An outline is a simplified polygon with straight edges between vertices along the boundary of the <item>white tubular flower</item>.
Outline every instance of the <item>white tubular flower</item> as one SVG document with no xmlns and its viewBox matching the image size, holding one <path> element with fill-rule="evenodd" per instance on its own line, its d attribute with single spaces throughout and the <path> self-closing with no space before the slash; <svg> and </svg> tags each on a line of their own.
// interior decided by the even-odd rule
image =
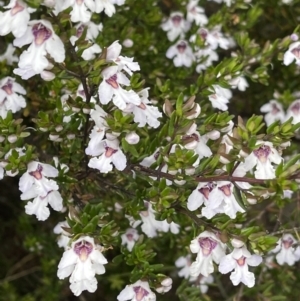
<svg viewBox="0 0 300 301">
<path fill-rule="evenodd" d="M 100 102 L 103 104 L 108 104 L 112 100 L 115 105 L 121 110 L 123 110 L 126 108 L 126 104 L 133 104 L 137 106 L 141 104 L 141 100 L 137 93 L 132 90 L 127 91 L 123 89 L 120 85 L 130 86 L 130 82 L 128 78 L 122 73 L 118 71 L 118 66 L 111 66 L 102 71 L 103 80 L 99 87 L 99 90 L 98 90 Z"/>
<path fill-rule="evenodd" d="M 240 76 L 233 78 L 228 82 L 232 87 L 232 88 L 236 89 L 236 88 L 240 91 L 245 91 L 249 85 L 245 78 L 246 77 Z"/>
<path fill-rule="evenodd" d="M 40 196 L 40 190 L 38 189 L 34 191 L 33 190 L 31 195 L 28 193 L 24 193 L 21 195 L 21 199 L 23 200 L 31 198 L 34 198 L 33 202 L 28 202 L 26 206 L 25 205 L 25 210 L 26 214 L 31 215 L 36 215 L 37 219 L 40 221 L 45 221 L 50 215 L 50 211 L 48 207 L 47 208 L 48 203 L 55 211 L 61 211 L 63 208 L 63 200 L 60 194 L 57 190 L 52 190 L 48 192 L 46 196 Z"/>
<path fill-rule="evenodd" d="M 54 227 L 53 231 L 54 233 L 59 235 L 57 242 L 58 246 L 62 248 L 67 249 L 68 245 L 70 241 L 69 235 L 70 235 L 69 233 L 65 231 L 62 227 L 67 228 L 69 228 L 69 226 L 67 222 L 65 221 L 61 222 L 60 222 Z"/>
<path fill-rule="evenodd" d="M 231 90 L 224 88 L 218 85 L 212 85 L 213 88 L 211 88 L 208 90 L 214 93 L 212 94 L 208 97 L 211 102 L 213 107 L 223 111 L 229 110 L 228 109 L 227 103 L 229 103 L 229 99 L 232 97 L 232 93 Z"/>
<path fill-rule="evenodd" d="M 207 145 L 208 138 L 206 135 L 202 135 L 202 137 L 198 131 L 196 131 L 190 135 L 183 136 L 183 140 L 189 139 L 193 139 L 193 141 L 184 145 L 186 149 L 191 149 L 195 151 L 195 153 L 200 157 L 198 157 L 200 161 L 203 157 L 208 157 L 212 156 L 212 153 L 210 149 Z"/>
<path fill-rule="evenodd" d="M 108 127 L 105 118 L 107 114 L 99 105 L 96 105 L 94 110 L 91 112 L 91 116 L 94 121 L 95 121 L 95 126 L 94 126 L 90 135 L 90 140 L 88 144 L 88 146 L 85 151 L 88 155 L 96 156 L 99 155 L 98 149 L 101 147 L 105 132 Z"/>
<path fill-rule="evenodd" d="M 120 56 L 121 51 L 122 47 L 119 43 L 120 42 L 116 41 L 110 45 L 107 49 L 107 51 L 106 60 L 109 62 L 113 62 L 118 65 L 119 69 L 118 68 L 119 71 L 123 70 L 127 72 L 130 76 L 132 75 L 134 71 L 138 71 L 140 70 L 140 66 L 137 62 L 133 62 L 133 58 L 131 58 Z"/>
<path fill-rule="evenodd" d="M 95 1 L 95 10 L 92 11 L 95 11 L 97 13 L 104 11 L 104 13 L 110 17 L 116 12 L 116 9 L 114 5 L 122 6 L 125 2 L 125 0 L 92 0 Z"/>
<path fill-rule="evenodd" d="M 288 107 L 287 111 L 285 120 L 286 119 L 287 120 L 292 117 L 293 118 L 292 123 L 295 124 L 299 122 L 300 122 L 300 100 L 296 100 Z"/>
<path fill-rule="evenodd" d="M 19 0 L 11 0 L 9 4 L 3 7 L 9 9 L 5 12 L 0 12 L 0 35 L 3 36 L 8 34 L 11 32 L 17 38 L 23 36 L 27 29 L 28 23 L 30 19 L 30 14 L 36 10 L 27 6 L 23 1 Z"/>
<path fill-rule="evenodd" d="M 159 111 L 157 107 L 153 106 L 150 100 L 148 99 L 149 95 L 148 90 L 150 88 L 146 88 L 139 92 L 140 102 L 140 104 L 135 106 L 131 104 L 127 105 L 127 108 L 123 111 L 128 112 L 132 112 L 134 115 L 134 122 L 138 123 L 138 127 L 143 127 L 147 124 L 152 127 L 154 128 L 158 128 L 160 124 L 158 120 L 158 118 L 162 117 L 162 113 L 160 112 Z"/>
<path fill-rule="evenodd" d="M 28 49 L 21 54 L 18 66 L 20 68 L 14 69 L 14 73 L 22 77 L 22 79 L 27 79 L 37 74 L 41 74 L 50 64 L 46 56 L 48 54 L 53 58 L 55 62 L 62 63 L 65 59 L 65 52 L 64 45 L 58 36 L 54 32 L 51 23 L 45 20 L 34 20 L 29 22 L 29 26 L 24 34 L 14 40 L 14 46 L 21 47 L 27 44 L 31 44 Z"/>
<path fill-rule="evenodd" d="M 218 213 L 221 212 L 219 208 L 222 202 L 222 192 L 218 189 L 216 184 L 212 182 L 207 183 L 199 183 L 196 189 L 192 193 L 189 197 L 188 200 L 187 206 L 190 211 L 193 211 L 199 208 L 202 204 L 206 205 L 202 208 L 201 214 L 207 218 L 210 219 Z"/>
<path fill-rule="evenodd" d="M 199 287 L 202 294 L 206 294 L 208 290 L 209 286 L 208 285 L 213 283 L 214 281 L 214 277 L 211 275 L 210 275 L 207 277 L 201 276 L 198 282 L 198 285 L 197 286 Z"/>
<path fill-rule="evenodd" d="M 85 290 L 91 292 L 95 292 L 97 288 L 97 281 L 94 274 L 100 275 L 105 273 L 105 269 L 104 265 L 108 263 L 102 252 L 102 246 L 94 244 L 94 239 L 88 236 L 84 236 L 72 243 L 71 248 L 69 248 L 65 251 L 61 260 L 58 267 L 57 275 L 59 279 L 63 279 L 71 275 L 70 280 L 70 288 L 74 295 L 78 296 Z"/>
<path fill-rule="evenodd" d="M 190 267 L 192 263 L 191 259 L 191 255 L 190 254 L 185 257 L 182 256 L 177 259 L 175 263 L 175 266 L 182 269 L 178 272 L 178 276 L 190 280 L 190 282 L 196 281 L 197 277 L 192 277 L 190 274 Z"/>
<path fill-rule="evenodd" d="M 252 255 L 242 243 L 242 247 L 234 248 L 233 252 L 227 255 L 220 260 L 219 270 L 222 274 L 226 274 L 233 270 L 235 270 L 231 273 L 230 278 L 232 282 L 235 286 L 241 282 L 245 284 L 245 285 L 249 287 L 253 287 L 255 283 L 255 277 L 253 273 L 248 271 L 248 266 L 258 266 L 262 261 L 262 257 L 258 255 Z"/>
<path fill-rule="evenodd" d="M 282 161 L 282 157 L 278 153 L 276 149 L 274 148 L 272 143 L 270 142 L 257 141 L 258 148 L 254 150 L 250 155 L 246 157 L 244 163 L 241 164 L 247 172 L 256 166 L 256 171 L 255 169 L 254 175 L 256 179 L 271 179 L 275 178 L 275 168 L 271 163 L 278 164 Z"/>
<path fill-rule="evenodd" d="M 134 246 L 136 241 L 139 239 L 139 235 L 136 229 L 132 228 L 128 228 L 125 233 L 121 235 L 122 243 L 122 245 L 126 245 L 127 249 L 131 252 Z"/>
<path fill-rule="evenodd" d="M 167 50 L 166 57 L 170 59 L 174 58 L 173 61 L 175 66 L 178 67 L 185 66 L 190 68 L 192 64 L 195 59 L 193 52 L 191 48 L 186 41 L 182 40 L 178 42 L 174 45 L 173 45 Z"/>
<path fill-rule="evenodd" d="M 197 253 L 197 257 L 195 262 L 193 262 L 190 268 L 190 274 L 192 277 L 196 277 L 200 275 L 200 274 L 206 277 L 214 271 L 213 261 L 218 264 L 220 262 L 221 258 L 225 256 L 224 246 L 221 242 L 216 236 L 216 235 L 208 231 L 205 231 L 197 237 L 191 241 L 190 248 L 192 253 Z"/>
<path fill-rule="evenodd" d="M 10 109 L 13 113 L 15 113 L 21 109 L 26 107 L 26 103 L 25 99 L 21 94 L 25 95 L 26 91 L 21 85 L 16 82 L 14 78 L 8 77 L 6 77 L 1 80 L 0 81 L 0 115 L 2 118 L 6 118 L 7 114 L 7 113 Z"/>
<path fill-rule="evenodd" d="M 85 40 L 91 42 L 89 43 L 93 43 L 94 39 L 98 37 L 99 31 L 101 31 L 103 27 L 101 23 L 98 25 L 90 21 L 85 24 L 84 23 L 80 23 L 74 28 L 78 29 L 76 31 L 76 36 L 72 36 L 71 35 L 70 40 L 73 46 L 75 43 L 81 36 L 85 28 L 86 27 L 87 27 L 87 31 L 86 35 Z M 93 44 L 88 48 L 84 50 L 81 56 L 84 60 L 90 60 L 94 59 L 96 54 L 101 53 L 102 50 L 98 44 Z M 76 49 L 77 51 L 77 46 Z"/>
<path fill-rule="evenodd" d="M 297 255 L 293 246 L 293 244 L 294 244 L 298 242 L 294 237 L 293 235 L 289 234 L 284 234 L 281 239 L 278 240 L 277 245 L 271 252 L 273 253 L 277 253 L 276 258 L 277 261 L 279 265 L 284 265 L 285 263 L 289 265 L 289 266 L 293 266 L 299 259 Z"/>
<path fill-rule="evenodd" d="M 58 177 L 58 170 L 52 166 L 48 164 L 44 164 L 36 161 L 31 161 L 27 166 L 27 170 L 20 179 L 19 184 L 19 188 L 22 193 L 21 199 L 29 199 L 35 197 L 34 195 L 38 192 L 38 196 L 45 197 L 49 194 L 48 193 L 54 190 L 58 190 L 58 186 L 55 181 L 47 179 L 47 177 Z"/>
<path fill-rule="evenodd" d="M 142 220 L 142 224 L 141 228 L 144 233 L 149 237 L 151 238 L 157 236 L 157 231 L 163 231 L 167 233 L 168 229 L 164 228 L 164 223 L 155 219 L 155 214 L 156 212 L 152 207 L 151 203 L 145 201 L 144 203 L 146 208 L 146 210 L 140 212 L 140 216 Z"/>
<path fill-rule="evenodd" d="M 214 61 L 218 61 L 219 57 L 216 51 L 208 47 L 209 48 L 200 49 L 195 52 L 196 61 L 201 63 L 196 66 L 196 70 L 199 74 L 202 70 L 205 70 L 212 65 Z"/>
<path fill-rule="evenodd" d="M 225 182 L 218 182 L 217 187 L 218 185 L 218 190 L 222 192 L 221 200 L 222 198 L 224 203 L 222 206 L 222 209 L 224 213 L 230 217 L 231 219 L 235 219 L 236 217 L 237 212 L 239 212 L 244 213 L 245 211 L 238 203 L 233 193 L 233 189 L 234 187 L 232 183 L 224 181 Z"/>
<path fill-rule="evenodd" d="M 16 57 L 14 54 L 16 48 L 10 43 L 9 43 L 5 52 L 1 55 L 0 56 L 0 62 L 5 61 L 9 65 L 13 65 L 14 62 L 18 62 L 19 59 L 17 55 Z"/>
<path fill-rule="evenodd" d="M 269 102 L 263 105 L 260 109 L 260 110 L 262 113 L 266 113 L 264 117 L 265 121 L 267 126 L 269 126 L 273 123 L 278 120 L 282 122 L 284 122 L 285 118 L 285 113 L 282 106 L 278 101 L 274 100 L 270 100 Z"/>
<path fill-rule="evenodd" d="M 129 285 L 126 286 L 120 293 L 117 297 L 118 301 L 124 301 L 128 300 L 137 301 L 154 301 L 156 300 L 156 296 L 151 290 L 149 286 L 149 282 L 139 280 L 133 284 Z"/>
<path fill-rule="evenodd" d="M 211 31 L 207 31 L 207 33 L 205 37 L 205 39 L 208 45 L 214 50 L 218 48 L 219 47 L 226 50 L 227 48 L 228 50 L 231 45 L 231 43 L 230 39 L 226 38 L 221 31 L 221 27 L 219 26 L 215 26 Z"/>
<path fill-rule="evenodd" d="M 187 5 L 187 19 L 189 22 L 193 22 L 194 21 L 197 26 L 202 26 L 208 23 L 208 19 L 205 14 L 203 8 L 199 6 L 198 5 L 199 0 L 190 0 L 188 4 Z"/>
<path fill-rule="evenodd" d="M 294 60 L 297 65 L 300 65 L 300 42 L 298 41 L 299 42 L 295 42 L 290 45 L 288 50 L 286 51 L 284 55 L 283 60 L 284 65 L 290 65 Z"/>
<path fill-rule="evenodd" d="M 91 147 L 85 151 L 86 153 L 93 156 L 100 156 L 97 158 L 95 157 L 90 159 L 88 166 L 92 168 L 98 169 L 101 173 L 107 173 L 112 170 L 112 162 L 116 168 L 121 171 L 125 169 L 127 161 L 125 156 L 119 146 L 119 140 L 114 137 L 114 139 L 106 139 L 97 144 L 99 149 L 96 149 Z"/>
<path fill-rule="evenodd" d="M 177 37 L 183 37 L 184 34 L 190 29 L 191 25 L 191 23 L 185 20 L 184 19 L 183 14 L 180 12 L 175 12 L 171 13 L 169 18 L 166 22 L 161 25 L 162 29 L 167 32 L 167 36 L 170 41 L 174 41 Z"/>
</svg>

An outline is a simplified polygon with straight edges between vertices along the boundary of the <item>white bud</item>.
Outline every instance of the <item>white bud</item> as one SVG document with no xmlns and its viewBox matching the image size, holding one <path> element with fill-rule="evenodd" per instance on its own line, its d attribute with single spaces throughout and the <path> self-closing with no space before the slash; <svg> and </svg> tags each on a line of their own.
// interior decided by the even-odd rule
<svg viewBox="0 0 300 301">
<path fill-rule="evenodd" d="M 46 128 L 40 127 L 39 130 L 43 132 L 47 132 L 48 130 L 48 128 Z"/>
<path fill-rule="evenodd" d="M 86 114 L 90 114 L 91 110 L 90 108 L 83 108 L 83 113 Z"/>
<path fill-rule="evenodd" d="M 168 277 L 169 278 L 166 278 L 160 283 L 164 286 L 171 286 L 173 281 L 172 280 L 172 279 Z"/>
<path fill-rule="evenodd" d="M 42 76 L 40 77 L 46 81 L 50 81 L 54 79 L 55 78 L 55 74 L 49 71 L 43 70 L 45 71 L 42 71 L 40 75 Z"/>
<path fill-rule="evenodd" d="M 210 139 L 213 140 L 216 140 L 220 138 L 220 132 L 216 130 L 214 130 L 209 132 L 205 135 Z"/>
<path fill-rule="evenodd" d="M 12 170 L 6 171 L 7 176 L 13 177 L 17 175 L 19 172 L 19 171 L 17 168 L 16 170 Z"/>
<path fill-rule="evenodd" d="M 123 44 L 124 47 L 131 48 L 133 46 L 134 42 L 130 39 L 125 39 L 122 44 Z"/>
<path fill-rule="evenodd" d="M 49 138 L 51 141 L 60 142 L 62 141 L 62 137 L 61 139 L 60 136 L 56 134 L 51 134 L 50 133 Z"/>
<path fill-rule="evenodd" d="M 299 38 L 297 34 L 293 33 L 290 37 L 292 41 L 297 41 Z"/>
<path fill-rule="evenodd" d="M 125 138 L 126 141 L 130 144 L 134 145 L 138 143 L 139 143 L 140 139 L 139 135 L 138 135 L 134 132 L 130 132 L 129 134 L 128 132 Z"/>
<path fill-rule="evenodd" d="M 75 134 L 67 134 L 67 138 L 70 140 L 75 139 Z"/>
<path fill-rule="evenodd" d="M 234 239 L 231 240 L 231 243 L 234 248 L 241 248 L 244 244 L 245 243 L 239 240 L 234 238 Z"/>
<path fill-rule="evenodd" d="M 59 132 L 63 130 L 63 127 L 60 125 L 55 127 L 56 132 Z"/>
<path fill-rule="evenodd" d="M 13 135 L 8 136 L 8 141 L 11 143 L 13 143 L 17 141 L 18 137 L 17 136 L 13 134 Z"/>
<path fill-rule="evenodd" d="M 5 139 L 5 137 L 4 136 L 0 136 L 0 143 L 4 141 Z"/>
<path fill-rule="evenodd" d="M 72 111 L 76 113 L 80 112 L 80 108 L 76 107 L 72 107 Z"/>
</svg>

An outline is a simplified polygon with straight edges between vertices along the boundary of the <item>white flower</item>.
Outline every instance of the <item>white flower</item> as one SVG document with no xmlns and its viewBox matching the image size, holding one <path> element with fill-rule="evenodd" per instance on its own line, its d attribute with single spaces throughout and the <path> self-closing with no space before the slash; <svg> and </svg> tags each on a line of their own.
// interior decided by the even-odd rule
<svg viewBox="0 0 300 301">
<path fill-rule="evenodd" d="M 48 207 L 47 208 L 48 204 L 56 211 L 61 211 L 63 207 L 63 200 L 60 194 L 57 190 L 52 190 L 48 192 L 46 196 L 42 196 L 40 195 L 40 191 L 38 188 L 37 190 L 33 190 L 31 195 L 28 193 L 24 193 L 21 195 L 21 199 L 23 200 L 31 198 L 34 198 L 33 202 L 28 202 L 26 206 L 25 205 L 25 210 L 26 214 L 31 215 L 36 215 L 37 219 L 41 221 L 45 221 L 49 216 L 50 215 L 50 211 Z"/>
<path fill-rule="evenodd" d="M 23 1 L 19 0 L 11 0 L 9 4 L 3 7 L 9 9 L 5 12 L 0 12 L 0 35 L 3 36 L 9 34 L 11 31 L 16 38 L 23 36 L 27 29 L 27 26 L 30 19 L 30 15 L 34 10 L 27 6 Z"/>
<path fill-rule="evenodd" d="M 123 5 L 125 2 L 125 0 L 95 0 L 95 12 L 98 13 L 104 11 L 104 13 L 110 17 L 116 12 L 116 10 L 114 4 L 115 4 L 119 6 Z"/>
<path fill-rule="evenodd" d="M 29 26 L 24 34 L 20 37 L 14 40 L 14 46 L 21 47 L 31 43 L 28 49 L 21 54 L 17 69 L 14 69 L 14 73 L 21 76 L 23 79 L 27 79 L 37 74 L 41 74 L 44 70 L 48 68 L 50 63 L 46 57 L 47 53 L 53 58 L 55 62 L 60 63 L 64 62 L 65 56 L 65 51 L 63 42 L 60 39 L 55 33 L 50 22 L 45 20 L 34 20 L 29 22 Z"/>
<path fill-rule="evenodd" d="M 120 293 L 117 297 L 118 301 L 124 301 L 128 300 L 137 301 L 154 301 L 156 300 L 156 296 L 151 290 L 149 286 L 149 282 L 139 280 L 133 284 L 129 285 L 126 286 Z"/>
<path fill-rule="evenodd" d="M 105 132 L 108 127 L 108 126 L 104 118 L 106 117 L 107 113 L 98 105 L 96 105 L 94 110 L 90 113 L 92 118 L 95 122 L 95 126 L 94 126 L 90 135 L 90 140 L 86 149 L 86 154 L 94 156 L 100 155 L 99 154 L 98 150 L 100 146 L 101 147 Z"/>
<path fill-rule="evenodd" d="M 98 145 L 98 149 L 94 148 L 86 148 L 86 154 L 94 156 L 100 156 L 97 158 L 95 157 L 90 159 L 88 166 L 92 168 L 98 169 L 101 173 L 107 173 L 112 170 L 112 162 L 116 168 L 121 171 L 125 169 L 127 161 L 125 156 L 119 146 L 119 141 L 116 137 L 111 137 L 111 139 L 105 139 L 94 145 Z"/>
<path fill-rule="evenodd" d="M 172 279 L 168 277 L 164 279 L 161 282 L 161 286 L 157 287 L 156 290 L 159 293 L 163 294 L 171 290 L 173 281 L 172 280 Z"/>
<path fill-rule="evenodd" d="M 6 77 L 1 80 L 0 81 L 0 115 L 2 118 L 6 118 L 7 114 L 7 113 L 10 109 L 13 113 L 15 113 L 21 109 L 26 107 L 26 103 L 25 98 L 21 95 L 18 94 L 26 94 L 26 90 L 19 84 L 17 82 L 16 83 L 14 78 L 8 77 Z"/>
<path fill-rule="evenodd" d="M 69 228 L 69 226 L 67 222 L 65 221 L 61 222 L 60 222 L 54 227 L 53 231 L 54 233 L 59 235 L 57 242 L 58 246 L 62 248 L 67 249 L 68 245 L 70 241 L 70 236 L 69 238 L 70 233 L 64 230 L 62 227 L 67 228 Z"/>
<path fill-rule="evenodd" d="M 288 107 L 287 111 L 285 120 L 286 119 L 287 120 L 292 117 L 292 123 L 295 124 L 299 122 L 300 122 L 300 100 L 296 100 Z"/>
<path fill-rule="evenodd" d="M 122 47 L 119 43 L 120 42 L 116 41 L 113 43 L 107 48 L 106 59 L 109 62 L 113 62 L 119 66 L 118 72 L 122 70 L 126 71 L 130 76 L 132 75 L 134 71 L 138 71 L 140 70 L 140 66 L 137 62 L 133 62 L 133 58 L 131 58 L 120 56 L 121 51 Z"/>
<path fill-rule="evenodd" d="M 203 204 L 206 206 L 202 209 L 202 215 L 209 219 L 210 219 L 219 211 L 213 211 L 215 210 L 219 207 L 222 201 L 221 195 L 221 191 L 218 189 L 216 184 L 212 182 L 208 182 L 210 183 L 199 183 L 197 187 L 192 193 L 189 197 L 188 200 L 187 206 L 190 211 L 193 211 L 197 209 Z"/>
<path fill-rule="evenodd" d="M 174 41 L 177 37 L 181 37 L 182 38 L 184 34 L 185 33 L 190 29 L 191 25 L 191 23 L 185 20 L 184 21 L 183 14 L 180 12 L 173 12 L 172 14 L 171 12 L 169 19 L 164 23 L 161 26 L 164 31 L 167 31 L 167 36 L 170 41 Z"/>
<path fill-rule="evenodd" d="M 217 183 L 218 189 L 222 192 L 222 196 L 221 198 L 224 202 L 225 203 L 221 204 L 222 210 L 219 212 L 223 212 L 222 211 L 232 219 L 236 218 L 237 211 L 238 212 L 244 213 L 245 211 L 238 203 L 233 193 L 233 189 L 234 187 L 232 183 L 226 181 Z M 218 202 L 217 199 L 216 202 Z"/>
<path fill-rule="evenodd" d="M 211 275 L 207 276 L 209 277 L 200 276 L 200 278 L 197 284 L 198 284 L 197 286 L 199 287 L 202 294 L 208 293 L 207 292 L 209 287 L 208 284 L 212 284 L 214 281 L 214 277 Z"/>
<path fill-rule="evenodd" d="M 241 164 L 247 172 L 256 166 L 256 171 L 255 169 L 254 175 L 256 179 L 271 179 L 275 178 L 275 169 L 272 163 L 278 164 L 282 161 L 282 157 L 278 153 L 276 149 L 274 148 L 272 143 L 270 142 L 257 141 L 258 148 L 252 151 L 252 153 L 246 157 L 244 163 Z"/>
<path fill-rule="evenodd" d="M 205 70 L 212 65 L 214 61 L 218 61 L 219 57 L 216 51 L 208 47 L 206 48 L 197 50 L 195 53 L 195 55 L 197 62 L 201 63 L 197 65 L 196 70 L 199 74 L 202 70 Z"/>
<path fill-rule="evenodd" d="M 157 118 L 163 117 L 161 111 L 160 113 L 157 107 L 153 106 L 151 102 L 148 98 L 149 97 L 148 88 L 146 88 L 139 92 L 140 101 L 139 105 L 128 104 L 126 109 L 123 111 L 128 112 L 132 112 L 134 115 L 134 122 L 138 123 L 138 127 L 143 127 L 147 124 L 152 127 L 155 128 L 159 127 L 160 123 Z"/>
<path fill-rule="evenodd" d="M 230 39 L 224 37 L 223 33 L 221 32 L 221 28 L 220 26 L 216 26 L 211 30 L 210 31 L 204 28 L 200 28 L 197 33 L 203 40 L 205 40 L 207 46 L 213 50 L 215 50 L 219 47 L 226 50 L 227 49 L 231 46 L 230 43 L 231 45 Z"/>
<path fill-rule="evenodd" d="M 197 6 L 199 1 L 200 0 L 190 0 L 188 4 L 187 5 L 187 20 L 190 22 L 196 21 L 195 22 L 197 26 L 202 26 L 208 23 L 208 19 L 204 13 L 204 9 L 201 7 Z"/>
<path fill-rule="evenodd" d="M 118 71 L 118 66 L 111 66 L 102 71 L 103 80 L 99 87 L 99 90 L 98 90 L 100 102 L 103 104 L 108 104 L 112 99 L 113 102 L 119 109 L 124 110 L 127 103 L 136 105 L 140 105 L 141 101 L 137 93 L 132 90 L 127 91 L 123 89 L 120 85 L 130 86 L 130 82 L 128 78 L 121 72 Z"/>
<path fill-rule="evenodd" d="M 298 41 L 299 42 L 295 42 L 290 45 L 288 50 L 286 51 L 284 55 L 283 60 L 284 65 L 290 65 L 295 59 L 296 64 L 299 65 L 300 65 L 300 42 Z"/>
<path fill-rule="evenodd" d="M 220 262 L 221 258 L 225 256 L 224 246 L 216 236 L 216 235 L 208 231 L 204 231 L 198 236 L 193 240 L 191 241 L 190 248 L 192 253 L 197 253 L 197 257 L 195 262 L 193 262 L 190 268 L 190 274 L 192 277 L 196 277 L 200 275 L 200 274 L 206 277 L 214 271 L 213 261 L 218 264 Z"/>
<path fill-rule="evenodd" d="M 178 272 L 178 276 L 180 277 L 184 277 L 186 279 L 190 279 L 191 282 L 195 281 L 198 278 L 196 277 L 192 277 L 190 274 L 190 267 L 192 263 L 191 259 L 191 255 L 190 254 L 184 257 L 182 256 L 177 259 L 175 263 L 175 266 L 182 269 Z"/>
<path fill-rule="evenodd" d="M 187 43 L 186 41 L 183 40 L 179 41 L 174 45 L 173 45 L 167 50 L 166 57 L 170 59 L 174 58 L 173 61 L 175 66 L 178 67 L 183 66 L 190 67 L 195 59 L 191 48 Z"/>
<path fill-rule="evenodd" d="M 94 274 L 100 275 L 105 273 L 105 269 L 104 265 L 108 262 L 101 252 L 103 248 L 99 245 L 95 245 L 94 239 L 88 236 L 84 236 L 72 243 L 71 248 L 65 251 L 61 260 L 58 267 L 57 275 L 59 279 L 63 279 L 71 275 L 70 280 L 70 288 L 74 294 L 74 295 L 78 296 L 85 290 L 91 292 L 95 292 L 97 288 L 97 281 Z"/>
<path fill-rule="evenodd" d="M 245 91 L 248 86 L 249 88 L 249 85 L 245 78 L 246 77 L 240 76 L 233 78 L 228 82 L 232 87 L 233 88 L 235 89 L 236 88 L 240 91 Z"/>
<path fill-rule="evenodd" d="M 33 197 L 27 197 L 30 195 L 35 195 L 38 191 L 38 195 L 42 197 L 46 197 L 51 190 L 58 190 L 58 186 L 55 181 L 47 179 L 47 177 L 58 177 L 58 170 L 52 166 L 48 164 L 44 164 L 36 161 L 31 161 L 27 166 L 27 171 L 21 176 L 19 183 L 19 188 L 22 192 L 21 199 L 28 199 Z"/>
<path fill-rule="evenodd" d="M 85 28 L 86 27 L 87 27 L 87 31 L 86 35 L 85 40 L 91 42 L 89 43 L 93 43 L 94 39 L 98 37 L 99 31 L 101 31 L 103 27 L 101 23 L 99 24 L 98 25 L 90 21 L 85 24 L 84 23 L 80 23 L 75 27 L 76 29 L 76 36 L 72 36 L 71 35 L 70 40 L 73 46 L 75 43 L 81 36 Z M 88 48 L 86 48 L 83 52 L 81 56 L 84 60 L 91 60 L 95 58 L 95 54 L 101 53 L 101 49 L 99 45 L 97 44 L 93 44 Z M 77 50 L 77 46 L 75 49 Z"/>
<path fill-rule="evenodd" d="M 267 126 L 269 126 L 273 123 L 278 120 L 282 122 L 284 122 L 285 118 L 285 114 L 282 106 L 278 101 L 274 100 L 270 100 L 269 102 L 263 105 L 260 109 L 261 112 L 266 113 L 264 117 L 265 121 Z"/>
<path fill-rule="evenodd" d="M 286 263 L 290 266 L 294 265 L 296 261 L 300 260 L 295 252 L 295 248 L 293 246 L 297 241 L 292 234 L 284 234 L 281 239 L 278 240 L 277 245 L 271 252 L 273 253 L 277 253 L 276 258 L 278 264 L 283 265 Z"/>
<path fill-rule="evenodd" d="M 224 88 L 218 85 L 212 85 L 213 88 L 211 88 L 208 90 L 214 92 L 214 94 L 212 94 L 209 96 L 209 100 L 211 101 L 213 107 L 221 110 L 224 111 L 228 110 L 227 102 L 228 103 L 229 103 L 229 99 L 232 97 L 232 93 L 231 90 Z"/>
<path fill-rule="evenodd" d="M 9 43 L 5 52 L 1 55 L 0 56 L 0 61 L 7 61 L 5 62 L 9 65 L 13 65 L 14 62 L 18 62 L 19 58 L 17 56 L 13 55 L 16 48 L 10 43 Z"/>
<path fill-rule="evenodd" d="M 249 287 L 253 287 L 255 283 L 255 277 L 253 273 L 248 271 L 248 266 L 258 266 L 262 261 L 262 257 L 258 255 L 253 255 L 249 252 L 245 246 L 243 246 L 238 248 L 234 248 L 233 252 L 227 255 L 221 259 L 219 266 L 219 270 L 222 274 L 226 274 L 233 270 L 235 271 L 231 273 L 230 279 L 235 286 L 241 282 L 245 284 L 245 285 Z"/>
<path fill-rule="evenodd" d="M 128 250 L 131 252 L 134 246 L 136 241 L 139 239 L 139 235 L 136 229 L 132 228 L 128 228 L 125 233 L 121 235 L 122 243 L 122 245 L 126 245 Z"/>
<path fill-rule="evenodd" d="M 193 139 L 194 140 L 190 142 L 185 144 L 185 148 L 194 150 L 197 155 L 199 156 L 198 159 L 200 160 L 204 157 L 209 157 L 213 154 L 212 153 L 210 149 L 207 145 L 208 138 L 207 135 L 199 135 L 201 134 L 197 131 L 195 131 L 190 135 L 183 136 L 183 140 L 189 139 Z"/>
</svg>

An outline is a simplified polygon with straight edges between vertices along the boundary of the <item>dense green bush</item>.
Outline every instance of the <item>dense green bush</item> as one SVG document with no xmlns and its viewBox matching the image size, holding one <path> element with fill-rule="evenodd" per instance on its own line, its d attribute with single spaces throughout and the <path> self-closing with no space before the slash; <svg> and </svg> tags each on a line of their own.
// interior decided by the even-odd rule
<svg viewBox="0 0 300 301">
<path fill-rule="evenodd" d="M 299 300 L 300 225 L 299 193 L 300 167 L 299 154 L 300 90 L 298 86 L 300 55 L 299 25 L 300 1 L 296 0 L 146 0 L 13 0 L 0 2 L 0 197 L 1 211 L 0 300 L 120 300 L 148 301 L 155 300 L 263 300 Z"/>
</svg>

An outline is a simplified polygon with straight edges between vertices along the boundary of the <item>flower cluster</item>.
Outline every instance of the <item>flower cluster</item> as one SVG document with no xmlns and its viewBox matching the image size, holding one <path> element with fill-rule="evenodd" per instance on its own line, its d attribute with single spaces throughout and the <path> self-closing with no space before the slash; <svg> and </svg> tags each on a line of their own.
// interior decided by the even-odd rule
<svg viewBox="0 0 300 301">
<path fill-rule="evenodd" d="M 36 215 L 37 219 L 43 221 L 47 219 L 50 215 L 50 211 L 48 207 L 48 203 L 55 211 L 61 211 L 63 207 L 63 201 L 61 196 L 58 190 L 59 188 L 57 184 L 54 180 L 49 180 L 48 177 L 54 178 L 58 176 L 58 170 L 52 166 L 48 164 L 44 164 L 36 161 L 32 161 L 27 165 L 27 170 L 20 179 L 19 184 L 19 188 L 22 193 L 21 198 L 22 200 L 26 200 L 34 198 L 33 202 L 28 202 L 25 208 L 27 214 L 32 215 Z"/>
</svg>

